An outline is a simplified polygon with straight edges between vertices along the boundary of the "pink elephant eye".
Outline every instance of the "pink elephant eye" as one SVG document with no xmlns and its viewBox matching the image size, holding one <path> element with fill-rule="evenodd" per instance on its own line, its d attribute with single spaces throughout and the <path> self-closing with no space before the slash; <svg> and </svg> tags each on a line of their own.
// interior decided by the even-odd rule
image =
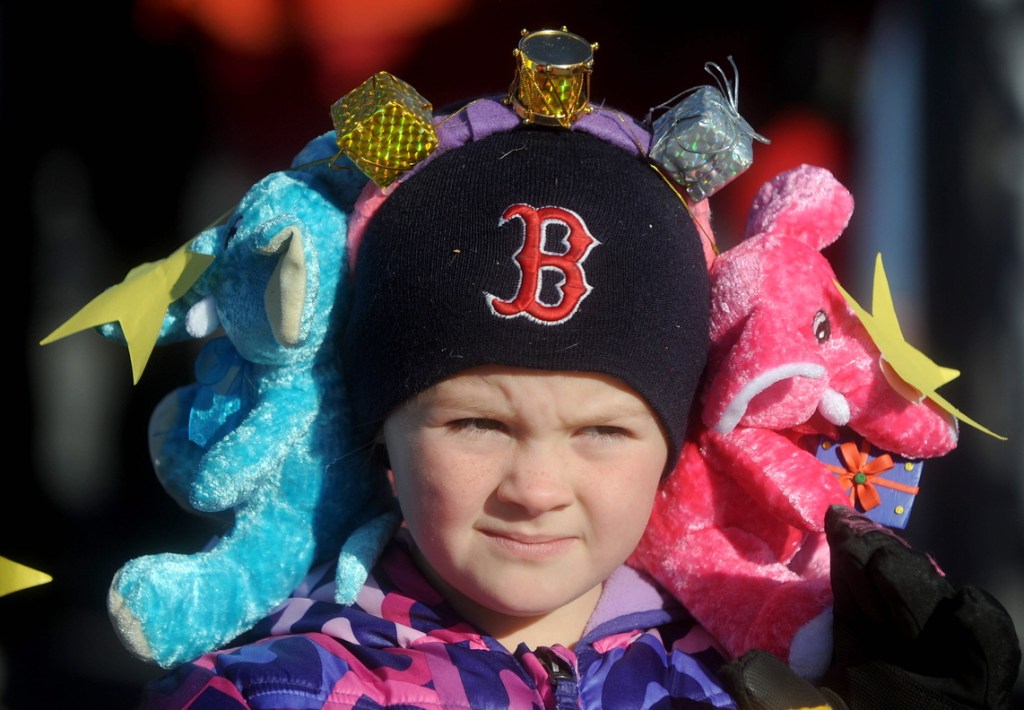
<svg viewBox="0 0 1024 710">
<path fill-rule="evenodd" d="M 831 327 L 829 318 L 824 310 L 819 310 L 814 316 L 812 322 L 813 331 L 815 338 L 820 345 L 829 340 L 831 333 Z"/>
</svg>

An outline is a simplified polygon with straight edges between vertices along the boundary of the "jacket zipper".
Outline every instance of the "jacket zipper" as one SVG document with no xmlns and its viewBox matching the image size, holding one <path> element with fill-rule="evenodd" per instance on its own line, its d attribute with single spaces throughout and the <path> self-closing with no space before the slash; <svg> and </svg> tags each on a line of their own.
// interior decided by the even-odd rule
<svg viewBox="0 0 1024 710">
<path fill-rule="evenodd" d="M 556 710 L 578 710 L 579 706 L 577 677 L 573 665 L 549 648 L 544 647 L 536 649 L 535 654 L 547 671 L 553 690 Z"/>
</svg>

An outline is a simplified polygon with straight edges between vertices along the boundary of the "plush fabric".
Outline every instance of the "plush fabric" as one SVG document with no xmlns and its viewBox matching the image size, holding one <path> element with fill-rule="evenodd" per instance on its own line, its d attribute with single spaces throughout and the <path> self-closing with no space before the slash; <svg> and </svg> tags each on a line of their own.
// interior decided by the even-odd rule
<svg viewBox="0 0 1024 710">
<path fill-rule="evenodd" d="M 150 449 L 156 474 L 168 493 L 186 509 L 225 518 L 229 527 L 203 551 L 182 554 L 160 553 L 132 559 L 117 572 L 109 591 L 108 606 L 114 625 L 128 649 L 144 659 L 169 668 L 227 643 L 282 602 L 315 562 L 337 558 L 344 577 L 338 594 L 353 597 L 398 521 L 383 474 L 371 475 L 367 455 L 354 451 L 349 412 L 333 334 L 347 306 L 345 248 L 347 215 L 366 178 L 349 164 L 327 165 L 336 151 L 332 132 L 315 139 L 297 156 L 291 169 L 266 176 L 248 191 L 227 220 L 198 234 L 188 248 L 216 259 L 166 317 L 159 342 L 211 336 L 196 361 L 196 382 L 171 392 L 156 408 L 150 420 Z"/>
<path fill-rule="evenodd" d="M 833 474 L 815 456 L 808 443 L 849 430 L 884 450 L 915 459 L 944 455 L 957 444 L 957 422 L 927 400 L 912 402 L 893 390 L 882 372 L 878 349 L 838 289 L 834 271 L 821 250 L 841 236 L 853 212 L 853 197 L 827 170 L 805 165 L 781 174 L 763 186 L 752 207 L 745 240 L 719 255 L 712 264 L 712 349 L 689 439 L 675 470 L 664 483 L 645 536 L 631 560 L 673 592 L 734 656 L 756 647 L 770 651 L 811 677 L 823 670 L 831 654 L 829 560 L 823 533 L 824 516 L 830 505 L 851 503 Z"/>
</svg>

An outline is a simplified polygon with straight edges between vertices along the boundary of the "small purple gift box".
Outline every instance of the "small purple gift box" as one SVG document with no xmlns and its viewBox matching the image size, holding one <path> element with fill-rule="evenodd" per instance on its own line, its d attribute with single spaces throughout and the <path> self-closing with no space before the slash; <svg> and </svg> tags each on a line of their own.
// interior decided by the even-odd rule
<svg viewBox="0 0 1024 710">
<path fill-rule="evenodd" d="M 853 439 L 836 441 L 826 437 L 820 437 L 816 455 L 835 475 L 845 491 L 849 493 L 850 505 L 876 522 L 894 528 L 902 529 L 906 527 L 916 495 L 918 491 L 923 461 L 907 459 L 878 449 L 862 438 L 858 441 Z"/>
</svg>

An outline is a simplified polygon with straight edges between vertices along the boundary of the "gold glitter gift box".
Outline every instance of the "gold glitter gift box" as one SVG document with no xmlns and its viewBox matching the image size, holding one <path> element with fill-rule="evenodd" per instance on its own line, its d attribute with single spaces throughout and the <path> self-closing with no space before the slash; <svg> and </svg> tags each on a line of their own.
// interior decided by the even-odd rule
<svg viewBox="0 0 1024 710">
<path fill-rule="evenodd" d="M 432 121 L 432 105 L 410 85 L 387 72 L 380 72 L 372 76 L 332 105 L 331 114 L 339 150 L 346 155 L 374 182 L 383 189 L 430 154 L 437 147 L 437 136 Z"/>
</svg>

